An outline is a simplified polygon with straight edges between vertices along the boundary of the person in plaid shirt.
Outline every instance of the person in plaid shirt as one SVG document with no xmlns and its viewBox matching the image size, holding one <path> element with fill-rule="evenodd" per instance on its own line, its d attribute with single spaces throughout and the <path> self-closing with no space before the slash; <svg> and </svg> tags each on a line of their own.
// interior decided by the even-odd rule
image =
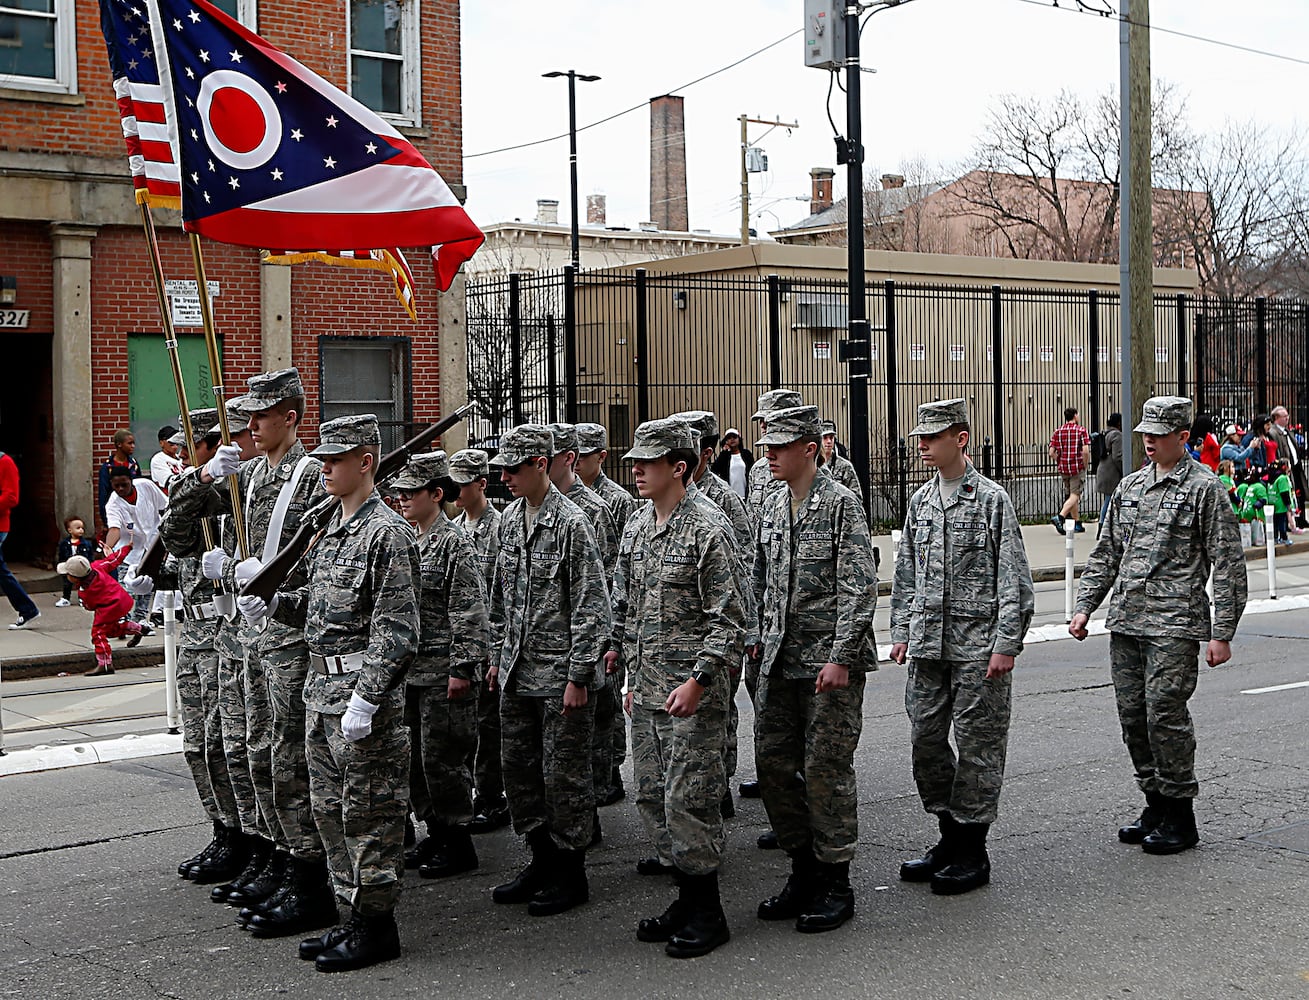
<svg viewBox="0 0 1309 1000">
<path fill-rule="evenodd" d="M 1056 463 L 1067 497 L 1058 514 L 1051 517 L 1051 522 L 1060 534 L 1065 534 L 1064 519 L 1071 518 L 1076 522 L 1075 531 L 1081 532 L 1085 530 L 1079 519 L 1079 504 L 1085 485 L 1085 475 L 1090 457 L 1090 437 L 1088 432 L 1079 422 L 1077 409 L 1070 407 L 1064 410 L 1065 423 L 1055 430 L 1049 444 L 1049 455 Z"/>
</svg>

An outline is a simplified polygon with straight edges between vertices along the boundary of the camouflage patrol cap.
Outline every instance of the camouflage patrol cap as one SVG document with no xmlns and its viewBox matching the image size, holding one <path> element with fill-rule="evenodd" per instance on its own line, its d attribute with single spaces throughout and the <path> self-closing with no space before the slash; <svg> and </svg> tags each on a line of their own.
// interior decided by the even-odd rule
<svg viewBox="0 0 1309 1000">
<path fill-rule="evenodd" d="M 449 476 L 456 484 L 463 485 L 479 478 L 487 478 L 490 474 L 488 455 L 485 451 L 478 449 L 464 449 L 457 452 L 449 458 Z"/>
<path fill-rule="evenodd" d="M 435 480 L 447 478 L 449 474 L 449 467 L 446 453 L 440 449 L 411 456 L 408 462 L 399 475 L 389 485 L 394 490 L 412 490 L 425 488 Z"/>
<path fill-rule="evenodd" d="M 580 455 L 588 455 L 608 448 L 607 430 L 603 425 L 591 422 L 583 422 L 575 425 L 577 450 Z"/>
<path fill-rule="evenodd" d="M 1191 400 L 1185 397 L 1175 396 L 1158 396 L 1147 399 L 1142 408 L 1142 418 L 1133 431 L 1154 435 L 1165 435 L 1178 430 L 1189 429 L 1192 422 L 1193 410 Z"/>
<path fill-rule="evenodd" d="M 217 409 L 211 408 L 193 409 L 187 412 L 195 442 L 200 441 L 217 427 Z M 180 430 L 169 439 L 170 443 L 177 445 L 187 445 L 184 430 Z M 183 423 L 179 416 L 178 425 Z"/>
<path fill-rule="evenodd" d="M 381 445 L 380 429 L 375 414 L 362 414 L 338 417 L 320 424 L 320 445 L 309 454 L 313 457 L 330 457 L 344 454 L 360 447 Z"/>
<path fill-rule="evenodd" d="M 547 425 L 553 439 L 553 454 L 557 455 L 567 451 L 579 452 L 578 439 L 575 425 L 567 423 L 552 423 Z"/>
<path fill-rule="evenodd" d="M 759 439 L 758 443 L 767 446 L 785 445 L 806 436 L 821 436 L 821 425 L 818 408 L 811 405 L 803 405 L 770 411 L 767 420 L 767 433 Z"/>
<path fill-rule="evenodd" d="M 554 439 L 550 427 L 533 424 L 522 424 L 508 430 L 502 435 L 498 454 L 489 460 L 489 465 L 499 467 L 509 467 L 516 466 L 534 457 L 551 458 L 554 453 Z"/>
<path fill-rule="evenodd" d="M 673 414 L 671 418 L 680 420 L 688 425 L 702 443 L 705 438 L 714 438 L 719 436 L 719 427 L 716 415 L 712 411 L 692 410 Z M 701 449 L 704 444 L 700 444 Z"/>
<path fill-rule="evenodd" d="M 637 428 L 632 449 L 623 456 L 625 461 L 650 460 L 660 458 L 675 450 L 695 450 L 692 429 L 686 422 L 675 417 L 643 422 Z"/>
<path fill-rule="evenodd" d="M 248 392 L 232 400 L 231 404 L 247 415 L 266 410 L 287 399 L 306 395 L 298 369 L 293 367 L 276 371 L 263 373 L 251 377 L 247 380 Z"/>
<path fill-rule="evenodd" d="M 834 435 L 837 433 L 835 422 L 830 420 L 821 420 L 822 436 Z"/>
<path fill-rule="evenodd" d="M 928 436 L 944 432 L 952 425 L 969 422 L 966 399 L 958 398 L 944 401 L 935 401 L 918 405 L 918 424 L 909 432 L 909 436 Z"/>
<path fill-rule="evenodd" d="M 752 420 L 767 420 L 769 411 L 804 406 L 801 394 L 795 390 L 781 389 L 774 389 L 763 393 L 757 399 L 758 410 L 752 416 Z"/>
</svg>

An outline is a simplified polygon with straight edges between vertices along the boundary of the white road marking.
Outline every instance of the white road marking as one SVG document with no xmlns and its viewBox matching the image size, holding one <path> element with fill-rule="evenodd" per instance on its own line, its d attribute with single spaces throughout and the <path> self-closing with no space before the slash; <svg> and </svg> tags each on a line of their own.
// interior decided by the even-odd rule
<svg viewBox="0 0 1309 1000">
<path fill-rule="evenodd" d="M 1241 691 L 1242 694 L 1255 695 L 1278 692 L 1288 690 L 1302 688 L 1309 688 L 1309 680 L 1305 681 L 1289 683 L 1278 685 L 1245 690 Z"/>
</svg>

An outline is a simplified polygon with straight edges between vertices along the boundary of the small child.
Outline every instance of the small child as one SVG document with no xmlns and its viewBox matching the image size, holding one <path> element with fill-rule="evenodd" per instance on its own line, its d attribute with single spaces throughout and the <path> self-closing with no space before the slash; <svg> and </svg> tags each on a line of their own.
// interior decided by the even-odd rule
<svg viewBox="0 0 1309 1000">
<path fill-rule="evenodd" d="M 1238 488 L 1235 482 L 1235 466 L 1233 460 L 1221 460 L 1218 466 L 1218 478 L 1223 484 L 1227 491 L 1229 501 L 1235 511 L 1239 510 L 1240 502 L 1238 495 Z"/>
<path fill-rule="evenodd" d="M 1258 470 L 1252 469 L 1247 475 L 1247 480 L 1244 491 L 1241 495 L 1242 504 L 1239 517 L 1242 522 L 1252 524 L 1252 544 L 1262 546 L 1264 533 L 1270 527 L 1264 524 L 1264 506 L 1269 500 L 1268 489 Z"/>
<path fill-rule="evenodd" d="M 64 518 L 65 536 L 59 543 L 57 551 L 57 562 L 62 564 L 75 555 L 83 556 L 90 563 L 96 556 L 96 545 L 93 539 L 85 537 L 85 522 L 75 514 Z M 74 584 L 65 576 L 62 597 L 55 603 L 55 607 L 69 607 Z"/>
<path fill-rule="evenodd" d="M 82 607 L 95 612 L 90 635 L 96 655 L 96 666 L 84 676 L 100 676 L 114 674 L 109 639 L 129 635 L 128 647 L 137 646 L 142 636 L 152 635 L 154 630 L 149 624 L 130 621 L 126 617 L 133 607 L 133 598 L 111 574 L 122 562 L 132 547 L 128 545 L 121 548 L 111 556 L 93 563 L 81 555 L 75 555 L 57 565 L 57 572 L 79 588 L 79 599 Z"/>
<path fill-rule="evenodd" d="M 1294 491 L 1289 474 L 1289 462 L 1285 459 L 1278 459 L 1270 471 L 1270 483 L 1268 489 L 1269 498 L 1274 507 L 1275 540 L 1277 544 L 1291 545 L 1288 535 L 1289 514 L 1294 508 Z"/>
</svg>

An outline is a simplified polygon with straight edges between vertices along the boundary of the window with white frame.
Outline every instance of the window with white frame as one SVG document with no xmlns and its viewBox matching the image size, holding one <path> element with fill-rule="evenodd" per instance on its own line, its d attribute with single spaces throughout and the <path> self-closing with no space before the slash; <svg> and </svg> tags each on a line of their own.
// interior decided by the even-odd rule
<svg viewBox="0 0 1309 1000">
<path fill-rule="evenodd" d="M 375 414 L 379 421 L 384 452 L 393 450 L 406 440 L 409 419 L 410 341 L 406 338 L 324 336 L 319 339 L 321 420 L 326 421 L 341 416 L 365 413 Z"/>
<path fill-rule="evenodd" d="M 257 17 L 256 0 L 209 0 L 212 4 L 251 30 L 257 30 Z"/>
<path fill-rule="evenodd" d="M 0 0 L 0 87 L 59 93 L 76 92 L 76 52 L 74 0 Z"/>
<path fill-rule="evenodd" d="M 397 123 L 416 125 L 420 122 L 419 0 L 348 0 L 349 89 L 352 96 L 366 106 Z"/>
</svg>

